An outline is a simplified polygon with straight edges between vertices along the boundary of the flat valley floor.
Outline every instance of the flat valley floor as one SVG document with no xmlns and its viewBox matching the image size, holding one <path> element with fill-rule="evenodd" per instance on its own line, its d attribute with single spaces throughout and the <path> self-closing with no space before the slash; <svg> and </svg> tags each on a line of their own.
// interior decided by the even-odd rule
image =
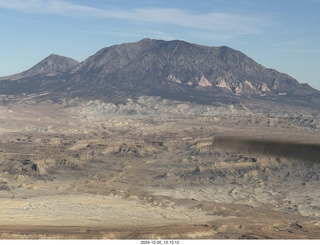
<svg viewBox="0 0 320 245">
<path fill-rule="evenodd" d="M 68 106 L 45 103 L 35 104 L 23 103 L 0 107 L 0 239 L 320 239 L 320 168 L 317 159 L 301 158 L 284 157 L 260 152 L 247 152 L 214 144 L 217 137 L 253 138 L 262 141 L 266 139 L 282 142 L 297 142 L 301 144 L 320 144 L 320 123 L 318 115 L 311 112 L 291 113 L 259 113 L 230 106 L 215 108 L 213 112 L 199 117 L 180 113 L 187 105 L 181 105 L 179 113 L 139 114 L 122 114 L 102 113 L 101 105 L 83 104 Z"/>
</svg>

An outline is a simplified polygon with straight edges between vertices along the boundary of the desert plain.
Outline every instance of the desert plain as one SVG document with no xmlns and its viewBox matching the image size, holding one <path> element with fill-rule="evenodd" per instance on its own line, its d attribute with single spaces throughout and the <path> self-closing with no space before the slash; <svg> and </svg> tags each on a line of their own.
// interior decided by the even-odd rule
<svg viewBox="0 0 320 245">
<path fill-rule="evenodd" d="M 96 101 L 86 101 L 76 98 L 57 103 L 51 101 L 35 102 L 31 95 L 18 103 L 0 104 L 0 239 L 319 239 L 320 218 L 319 159 L 316 154 L 320 140 L 320 119 L 317 112 L 303 108 L 277 108 L 266 113 L 262 104 L 253 108 L 245 104 L 212 106 L 148 97 L 118 105 Z M 265 145 L 264 141 L 273 142 L 277 150 L 277 142 L 287 145 L 285 155 Z M 251 139 L 262 147 L 259 151 L 243 148 L 244 139 Z M 290 158 L 290 149 L 295 152 Z"/>
</svg>

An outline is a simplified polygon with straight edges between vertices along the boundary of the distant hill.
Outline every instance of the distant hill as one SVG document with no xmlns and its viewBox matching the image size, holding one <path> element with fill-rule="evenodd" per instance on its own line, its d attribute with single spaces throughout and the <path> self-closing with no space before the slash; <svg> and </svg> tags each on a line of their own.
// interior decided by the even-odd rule
<svg viewBox="0 0 320 245">
<path fill-rule="evenodd" d="M 79 62 L 73 59 L 67 57 L 61 56 L 55 54 L 51 54 L 31 68 L 23 72 L 10 76 L 8 76 L 0 78 L 0 82 L 2 80 L 14 80 L 27 78 L 39 75 L 53 76 L 71 69 L 72 68 L 79 64 Z"/>
<path fill-rule="evenodd" d="M 47 92 L 46 96 L 41 99 L 58 99 L 68 97 L 79 97 L 87 99 L 100 99 L 108 102 L 119 103 L 125 103 L 129 97 L 134 99 L 140 96 L 158 96 L 164 98 L 194 102 L 204 104 L 227 103 L 236 103 L 242 100 L 251 100 L 268 101 L 312 107 L 317 107 L 320 102 L 320 92 L 305 84 L 301 84 L 296 80 L 288 75 L 272 69 L 268 69 L 259 64 L 241 52 L 228 47 L 208 47 L 177 40 L 168 41 L 144 39 L 138 42 L 116 45 L 102 49 L 81 63 L 68 58 L 55 55 L 51 55 L 30 69 L 19 74 L 0 79 L 0 94 L 38 93 Z"/>
</svg>

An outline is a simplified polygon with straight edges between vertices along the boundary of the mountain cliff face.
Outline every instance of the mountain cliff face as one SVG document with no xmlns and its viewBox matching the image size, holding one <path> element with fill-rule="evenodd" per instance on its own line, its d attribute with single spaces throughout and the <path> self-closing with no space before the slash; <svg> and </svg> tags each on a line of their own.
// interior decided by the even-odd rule
<svg viewBox="0 0 320 245">
<path fill-rule="evenodd" d="M 52 97 L 58 98 L 59 96 L 82 97 L 89 99 L 102 99 L 109 102 L 120 103 L 126 102 L 128 98 L 136 98 L 140 96 L 158 96 L 165 98 L 209 104 L 214 103 L 228 103 L 246 99 L 272 100 L 310 106 L 320 102 L 320 92 L 308 86 L 300 83 L 291 77 L 272 69 L 268 69 L 257 63 L 242 53 L 227 47 L 210 47 L 193 44 L 182 41 L 168 41 L 145 39 L 135 43 L 127 43 L 113 46 L 102 49 L 95 54 L 79 64 L 75 60 L 52 55 L 27 71 L 10 77 L 10 82 L 3 80 L 0 84 L 0 94 L 25 93 L 37 93 L 45 91 Z M 15 82 L 17 75 L 20 79 L 19 83 Z"/>
</svg>

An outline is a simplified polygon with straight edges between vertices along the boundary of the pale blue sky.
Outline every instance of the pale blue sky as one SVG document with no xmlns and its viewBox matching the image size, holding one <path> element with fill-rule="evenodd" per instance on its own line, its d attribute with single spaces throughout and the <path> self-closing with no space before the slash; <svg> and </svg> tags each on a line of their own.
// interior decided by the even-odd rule
<svg viewBox="0 0 320 245">
<path fill-rule="evenodd" d="M 290 75 L 302 83 L 307 83 L 320 90 L 320 0 L 197 0 L 193 1 L 183 0 L 77 0 L 0 0 L 0 77 L 20 72 L 29 68 L 52 53 L 70 57 L 82 61 L 102 48 L 116 44 L 137 41 L 145 37 L 168 40 L 178 39 L 209 46 L 227 46 L 241 51 L 259 63 L 268 68 L 273 68 Z"/>
</svg>

